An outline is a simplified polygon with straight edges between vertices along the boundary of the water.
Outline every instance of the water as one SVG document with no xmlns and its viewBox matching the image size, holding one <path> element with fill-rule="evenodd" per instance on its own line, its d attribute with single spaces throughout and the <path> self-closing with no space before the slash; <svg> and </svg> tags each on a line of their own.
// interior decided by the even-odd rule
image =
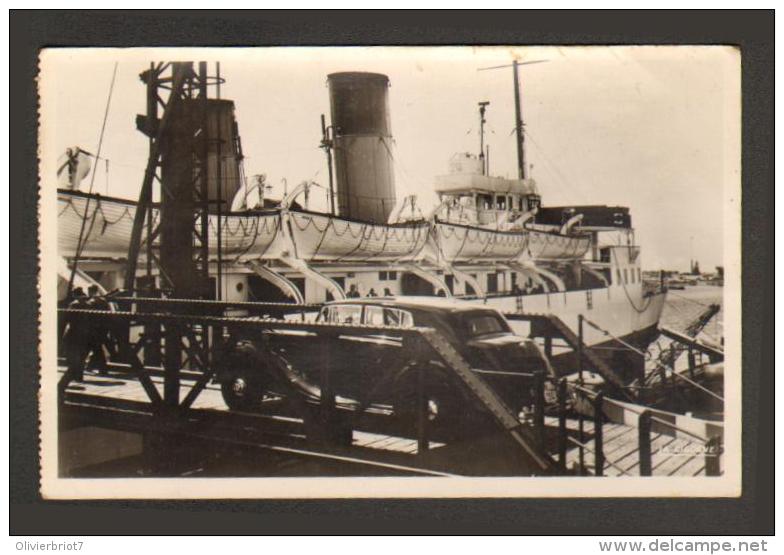
<svg viewBox="0 0 784 555">
<path fill-rule="evenodd" d="M 688 286 L 683 290 L 670 290 L 667 294 L 667 298 L 660 322 L 660 326 L 682 331 L 702 312 L 711 304 L 720 304 L 722 308 L 711 320 L 700 335 L 718 343 L 723 335 L 723 287 L 704 285 Z"/>
<path fill-rule="evenodd" d="M 683 290 L 669 290 L 663 311 L 660 320 L 660 326 L 683 332 L 710 304 L 718 304 L 722 307 L 697 337 L 707 342 L 719 345 L 723 336 L 723 287 L 704 285 L 688 286 Z M 654 343 L 649 346 L 649 357 L 646 367 L 649 371 L 656 368 L 656 363 L 664 350 L 668 349 L 672 341 L 661 334 Z M 686 356 L 680 356 L 673 365 L 677 371 L 684 370 L 688 365 L 688 360 Z"/>
</svg>

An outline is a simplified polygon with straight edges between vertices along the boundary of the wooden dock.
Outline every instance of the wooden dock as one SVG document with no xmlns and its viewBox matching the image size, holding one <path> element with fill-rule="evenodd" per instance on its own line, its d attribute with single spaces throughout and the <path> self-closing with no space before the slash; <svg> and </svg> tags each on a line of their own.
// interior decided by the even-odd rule
<svg viewBox="0 0 784 555">
<path fill-rule="evenodd" d="M 240 413 L 227 410 L 218 385 L 208 384 L 189 409 L 203 424 L 202 439 L 212 441 L 221 436 L 233 436 L 234 441 L 254 444 L 277 451 L 280 459 L 273 468 L 264 471 L 277 475 L 299 475 L 324 471 L 324 465 L 313 464 L 312 458 L 323 458 L 327 463 L 353 462 L 361 474 L 367 471 L 361 461 L 365 461 L 376 472 L 413 475 L 420 472 L 435 475 L 462 474 L 481 475 L 482 461 L 475 458 L 483 452 L 490 469 L 500 455 L 485 447 L 493 444 L 493 437 L 476 442 L 482 449 L 437 438 L 428 442 L 426 457 L 420 456 L 418 440 L 389 423 L 393 420 L 383 408 L 371 409 L 350 434 L 350 444 L 337 448 L 320 447 L 316 450 L 308 443 L 302 419 L 295 416 L 278 401 L 271 399 L 259 414 Z M 146 422 L 151 422 L 147 393 L 140 382 L 121 370 L 105 375 L 86 372 L 83 382 L 73 382 L 68 386 L 65 409 L 95 416 L 89 425 L 138 430 L 142 434 Z M 705 456 L 700 451 L 701 443 L 654 432 L 651 441 L 651 463 L 653 476 L 700 476 L 706 474 Z M 638 476 L 640 472 L 638 429 L 632 425 L 607 422 L 603 425 L 604 476 Z M 580 440 L 578 419 L 570 418 L 566 422 L 569 438 L 566 461 L 567 473 L 579 474 L 580 449 L 575 442 Z M 585 418 L 583 440 L 584 474 L 593 475 L 595 471 L 593 447 L 594 423 Z M 545 418 L 549 448 L 555 458 L 558 418 L 549 416 Z M 469 468 L 449 462 L 462 451 L 472 453 L 473 465 Z M 151 380 L 157 389 L 162 390 L 163 376 L 152 372 Z M 194 380 L 185 378 L 181 383 L 182 397 L 191 388 Z M 205 471 L 197 464 L 194 469 L 185 469 L 183 475 L 201 475 Z M 492 475 L 504 475 L 510 466 L 502 466 L 500 470 L 488 470 Z M 130 422 L 134 416 L 139 417 L 138 427 Z M 112 422 L 102 422 L 107 413 Z M 62 374 L 66 371 L 61 367 L 57 370 Z"/>
<path fill-rule="evenodd" d="M 654 433 L 651 438 L 651 467 L 653 476 L 706 476 L 706 465 L 702 443 L 681 437 L 676 437 L 662 433 Z M 630 425 L 608 422 L 603 424 L 603 449 L 605 460 L 604 475 L 609 477 L 628 476 L 640 476 L 639 428 Z M 584 422 L 583 450 L 584 464 L 587 474 L 591 475 L 595 474 L 595 460 L 592 442 L 594 438 L 594 423 L 587 418 Z M 571 440 L 567 452 L 567 468 L 579 469 L 580 447 Z M 570 435 L 575 441 L 579 441 L 579 420 L 569 418 L 567 425 Z M 545 417 L 547 428 L 558 430 L 558 419 L 555 417 Z"/>
<path fill-rule="evenodd" d="M 350 444 L 337 446 L 313 445 L 307 438 L 306 425 L 301 418 L 290 416 L 291 412 L 275 398 L 261 404 L 260 413 L 246 413 L 229 410 L 224 403 L 219 385 L 209 384 L 192 404 L 187 420 L 199 431 L 192 431 L 187 435 L 199 438 L 210 444 L 221 443 L 239 444 L 275 452 L 280 459 L 271 467 L 264 465 L 264 472 L 274 475 L 345 474 L 346 470 L 335 470 L 339 466 L 353 469 L 357 475 L 377 474 L 446 476 L 450 474 L 438 464 L 422 465 L 425 460 L 429 461 L 447 443 L 434 440 L 427 442 L 427 453 L 420 453 L 420 444 L 416 438 L 395 434 L 397 428 L 378 424 L 391 420 L 383 409 L 370 410 L 351 433 Z M 121 436 L 135 444 L 140 444 L 137 436 L 148 435 L 148 430 L 158 433 L 150 410 L 148 395 L 141 383 L 123 372 L 113 372 L 107 375 L 85 372 L 83 382 L 71 382 L 66 391 L 66 400 L 62 408 L 66 418 L 61 418 L 61 432 L 65 434 L 77 429 L 110 429 L 133 433 L 135 437 Z M 182 379 L 181 390 L 184 397 L 193 384 L 192 379 Z M 164 377 L 152 374 L 151 380 L 157 389 L 162 390 Z M 204 468 L 176 472 L 180 475 L 203 475 Z M 75 451 L 87 449 L 84 445 L 60 446 Z M 77 453 L 70 453 L 65 458 L 73 460 L 84 458 Z M 57 372 L 64 374 L 66 368 L 60 367 Z M 178 433 L 183 430 L 171 430 L 166 433 Z M 96 457 L 88 456 L 88 460 L 94 461 Z M 184 440 L 185 434 L 178 438 Z"/>
</svg>

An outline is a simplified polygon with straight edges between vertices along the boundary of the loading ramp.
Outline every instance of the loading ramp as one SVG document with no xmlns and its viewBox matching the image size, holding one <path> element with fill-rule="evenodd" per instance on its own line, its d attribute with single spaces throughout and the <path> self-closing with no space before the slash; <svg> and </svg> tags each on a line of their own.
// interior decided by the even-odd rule
<svg viewBox="0 0 784 555">
<path fill-rule="evenodd" d="M 530 424 L 521 421 L 445 339 L 432 329 L 302 322 L 309 307 L 276 303 L 267 306 L 263 303 L 223 303 L 216 301 L 170 301 L 166 299 L 126 299 L 124 309 L 113 312 L 60 309 L 64 319 L 78 318 L 83 325 L 108 329 L 144 329 L 142 334 L 118 333 L 120 360 L 111 370 L 111 380 L 100 385 L 91 383 L 102 379 L 90 375 L 84 384 L 73 382 L 73 376 L 63 369 L 59 385 L 61 396 L 61 416 L 70 421 L 133 431 L 147 436 L 174 435 L 207 442 L 231 443 L 268 451 L 290 452 L 292 456 L 336 461 L 346 459 L 346 463 L 365 468 L 395 465 L 394 473 L 451 475 L 463 472 L 455 450 L 467 449 L 476 438 L 466 437 L 447 443 L 438 439 L 439 430 L 427 422 L 426 407 L 420 403 L 416 429 L 402 430 L 384 407 L 341 402 L 330 388 L 330 356 L 324 358 L 318 399 L 290 387 L 283 392 L 283 398 L 267 404 L 268 414 L 242 414 L 202 403 L 219 395 L 211 381 L 216 370 L 216 358 L 226 338 L 238 335 L 261 335 L 268 330 L 290 330 L 328 338 L 342 334 L 363 335 L 393 333 L 403 338 L 404 352 L 412 354 L 411 363 L 422 371 L 431 360 L 441 360 L 452 382 L 464 392 L 474 409 L 492 416 L 493 430 L 484 429 L 483 434 L 507 439 L 513 446 L 517 475 L 539 475 L 553 473 L 555 465 Z M 142 361 L 148 348 L 166 351 L 160 340 L 167 328 L 179 329 L 191 368 L 171 367 L 171 361 L 162 356 L 163 366 L 153 367 Z M 263 316 L 225 316 L 244 309 Z M 284 365 L 272 348 L 263 355 Z M 465 472 L 493 473 L 486 468 L 473 468 Z M 449 451 L 450 457 L 438 456 Z"/>
<path fill-rule="evenodd" d="M 557 316 L 550 314 L 538 314 L 534 313 L 520 314 L 504 314 L 507 319 L 512 320 L 525 321 L 537 324 L 543 329 L 548 330 L 548 335 L 562 338 L 573 351 L 580 354 L 583 360 L 608 382 L 621 390 L 625 390 L 626 385 L 621 376 L 589 348 L 583 344 L 578 336 Z"/>
</svg>

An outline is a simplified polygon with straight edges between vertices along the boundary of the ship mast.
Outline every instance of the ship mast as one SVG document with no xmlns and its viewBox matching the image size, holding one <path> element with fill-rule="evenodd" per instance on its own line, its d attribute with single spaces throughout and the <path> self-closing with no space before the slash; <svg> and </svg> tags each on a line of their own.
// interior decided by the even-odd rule
<svg viewBox="0 0 784 555">
<path fill-rule="evenodd" d="M 491 103 L 488 101 L 483 101 L 478 103 L 479 107 L 480 120 L 479 135 L 480 139 L 479 158 L 482 165 L 482 175 L 488 175 L 489 171 L 487 161 L 485 156 L 484 135 L 484 126 L 486 122 L 485 116 L 486 106 Z"/>
<path fill-rule="evenodd" d="M 508 64 L 483 68 L 481 68 L 477 71 L 505 68 L 511 66 L 513 69 L 514 89 L 516 142 L 517 152 L 518 174 L 518 179 L 526 179 L 525 159 L 524 138 L 522 113 L 518 66 L 547 62 L 547 60 L 536 60 L 524 62 L 519 62 L 515 59 L 512 64 Z"/>
<path fill-rule="evenodd" d="M 513 68 L 514 87 L 515 115 L 516 143 L 517 149 L 518 175 L 519 179 L 526 179 L 524 141 L 521 102 L 519 82 L 518 62 L 515 59 L 512 64 Z"/>
</svg>

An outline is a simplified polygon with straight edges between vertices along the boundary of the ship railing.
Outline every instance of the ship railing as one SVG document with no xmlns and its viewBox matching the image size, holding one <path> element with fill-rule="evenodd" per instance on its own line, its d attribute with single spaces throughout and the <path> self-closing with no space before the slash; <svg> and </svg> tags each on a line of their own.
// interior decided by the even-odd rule
<svg viewBox="0 0 784 555">
<path fill-rule="evenodd" d="M 532 393 L 532 402 L 525 416 L 533 427 L 536 440 L 541 450 L 551 450 L 545 415 L 555 413 L 558 420 L 555 460 L 562 474 L 566 474 L 571 470 L 567 468 L 567 454 L 570 445 L 578 450 L 577 474 L 603 476 L 610 467 L 620 476 L 634 476 L 633 468 L 638 465 L 638 475 L 643 476 L 653 476 L 653 444 L 658 437 L 665 436 L 689 440 L 690 444 L 689 452 L 677 455 L 689 460 L 703 457 L 705 476 L 717 476 L 721 474 L 720 461 L 722 446 L 721 434 L 699 433 L 667 420 L 663 412 L 607 397 L 603 392 L 588 388 L 583 385 L 547 374 L 543 371 L 529 372 L 503 372 L 504 376 L 520 377 Z M 609 422 L 638 428 L 637 441 L 634 451 L 622 450 L 621 457 L 614 459 L 605 454 L 605 425 Z M 638 455 L 638 464 L 625 467 L 622 461 L 635 451 Z M 570 430 L 566 422 L 577 417 L 577 431 Z M 593 464 L 586 463 L 587 454 L 593 456 Z"/>
<path fill-rule="evenodd" d="M 603 286 L 571 288 L 560 292 L 544 290 L 541 286 L 537 287 L 529 291 L 523 289 L 519 290 L 507 290 L 491 292 L 487 293 L 483 296 L 472 294 L 455 295 L 452 297 L 463 300 L 483 300 L 489 298 L 514 297 L 522 297 L 545 294 L 550 295 L 562 295 L 570 293 L 602 290 L 608 288 Z"/>
<path fill-rule="evenodd" d="M 559 447 L 558 462 L 562 471 L 566 471 L 566 452 L 567 442 L 575 444 L 579 450 L 578 469 L 581 475 L 587 474 L 588 466 L 585 462 L 585 452 L 590 452 L 594 458 L 593 473 L 597 476 L 604 475 L 605 467 L 609 465 L 624 475 L 631 475 L 630 471 L 621 467 L 620 461 L 607 458 L 604 452 L 604 425 L 606 421 L 612 421 L 611 414 L 620 413 L 615 419 L 620 424 L 628 425 L 628 412 L 636 415 L 638 467 L 640 476 L 653 476 L 653 435 L 687 438 L 694 446 L 681 456 L 690 460 L 704 457 L 704 471 L 706 476 L 721 476 L 722 436 L 718 434 L 699 433 L 662 418 L 664 413 L 639 405 L 634 405 L 606 397 L 602 392 L 592 390 L 576 383 L 568 383 L 564 377 L 558 381 Z M 573 410 L 578 414 L 578 439 L 570 437 L 566 428 L 566 418 L 570 389 Z M 586 441 L 585 422 L 588 417 L 592 420 L 593 447 Z M 624 452 L 624 457 L 628 456 L 629 452 Z"/>
</svg>

